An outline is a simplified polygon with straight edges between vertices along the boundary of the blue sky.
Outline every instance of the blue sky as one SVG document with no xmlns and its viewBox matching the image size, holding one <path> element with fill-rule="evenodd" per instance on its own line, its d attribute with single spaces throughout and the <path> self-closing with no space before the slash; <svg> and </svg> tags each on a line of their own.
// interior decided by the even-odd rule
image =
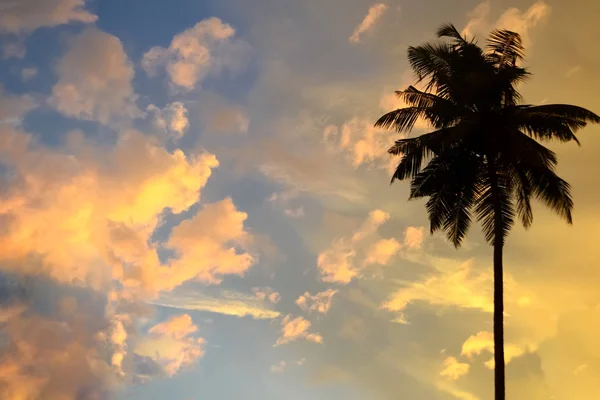
<svg viewBox="0 0 600 400">
<path fill-rule="evenodd" d="M 377 116 L 402 104 L 392 93 L 414 82 L 406 60 L 406 47 L 431 40 L 438 25 L 452 21 L 464 34 L 481 38 L 497 27 L 520 31 L 528 50 L 527 64 L 535 75 L 523 91 L 529 103 L 573 103 L 598 111 L 600 56 L 588 50 L 600 5 L 585 0 L 576 9 L 566 1 L 495 0 L 427 1 L 308 0 L 204 1 L 180 0 L 0 0 L 0 334 L 4 338 L 0 363 L 0 391 L 11 399 L 223 399 L 387 399 L 491 400 L 491 253 L 476 225 L 458 252 L 440 235 L 429 236 L 423 203 L 408 201 L 407 185 L 388 183 L 393 162 L 385 151 L 399 135 L 372 128 Z M 594 341 L 600 331 L 598 253 L 597 249 L 600 192 L 596 189 L 598 127 L 581 132 L 582 147 L 558 146 L 561 173 L 573 184 L 576 203 L 575 226 L 569 227 L 539 206 L 534 225 L 528 232 L 516 227 L 507 244 L 506 265 L 508 386 L 510 399 L 592 399 L 597 392 L 600 357 Z M 416 135 L 429 128 L 420 123 Z"/>
</svg>

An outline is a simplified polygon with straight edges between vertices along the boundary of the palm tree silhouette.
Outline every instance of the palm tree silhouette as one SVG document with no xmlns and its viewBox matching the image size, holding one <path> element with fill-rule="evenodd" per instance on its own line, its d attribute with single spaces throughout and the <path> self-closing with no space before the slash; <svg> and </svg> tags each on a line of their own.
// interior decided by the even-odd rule
<svg viewBox="0 0 600 400">
<path fill-rule="evenodd" d="M 505 400 L 505 378 L 503 310 L 503 245 L 517 216 L 526 229 L 533 221 L 531 199 L 536 197 L 571 224 L 573 204 L 569 184 L 555 174 L 557 159 L 555 154 L 537 141 L 579 142 L 574 133 L 588 123 L 600 123 L 600 117 L 581 107 L 563 104 L 533 106 L 524 103 L 516 87 L 530 75 L 519 63 L 524 57 L 524 49 L 519 34 L 505 30 L 495 30 L 488 36 L 486 49 L 462 36 L 452 24 L 439 27 L 437 35 L 441 40 L 408 49 L 408 59 L 419 83 L 424 85 L 423 91 L 411 86 L 396 94 L 409 106 L 385 114 L 375 123 L 377 127 L 394 128 L 399 132 L 410 132 L 418 119 L 425 119 L 435 130 L 420 136 L 397 140 L 389 150 L 392 155 L 403 155 L 391 180 L 410 180 L 410 199 L 429 197 L 426 205 L 432 233 L 442 229 L 455 247 L 459 247 L 474 217 L 480 222 L 487 242 L 493 245 L 494 291 L 494 317 L 495 400 Z"/>
</svg>

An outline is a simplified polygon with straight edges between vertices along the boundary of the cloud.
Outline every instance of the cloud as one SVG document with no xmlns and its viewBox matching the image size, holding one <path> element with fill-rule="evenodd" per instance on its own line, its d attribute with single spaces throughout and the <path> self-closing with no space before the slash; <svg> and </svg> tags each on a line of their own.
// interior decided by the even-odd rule
<svg viewBox="0 0 600 400">
<path fill-rule="evenodd" d="M 565 74 L 565 78 L 569 79 L 581 71 L 581 67 L 580 65 L 576 65 L 568 70 L 567 71 Z"/>
<path fill-rule="evenodd" d="M 317 333 L 309 333 L 308 331 L 312 325 L 311 322 L 301 317 L 297 317 L 293 318 L 291 314 L 285 316 L 281 322 L 282 327 L 281 334 L 275 345 L 282 345 L 300 339 L 304 339 L 316 343 L 323 343 L 323 337 Z"/>
<path fill-rule="evenodd" d="M 52 97 L 49 101 L 57 110 L 67 116 L 85 120 L 92 120 L 107 124 L 115 119 L 130 119 L 139 117 L 143 115 L 136 105 L 137 95 L 133 92 L 132 81 L 134 77 L 134 68 L 123 49 L 121 41 L 115 36 L 96 29 L 88 29 L 71 40 L 69 49 L 59 62 L 57 68 L 59 80 L 52 89 Z"/>
<path fill-rule="evenodd" d="M 250 121 L 244 109 L 238 107 L 230 106 L 218 109 L 208 117 L 208 122 L 207 126 L 210 132 L 231 133 L 245 133 L 249 130 Z"/>
<path fill-rule="evenodd" d="M 264 291 L 257 291 L 255 296 L 235 292 L 225 291 L 221 293 L 219 297 L 212 297 L 204 295 L 195 291 L 182 292 L 180 289 L 173 292 L 162 294 L 156 301 L 152 301 L 152 304 L 179 309 L 201 311 L 239 317 L 249 316 L 255 319 L 273 319 L 279 317 L 280 313 L 272 308 L 267 302 L 276 303 L 279 301 L 279 293 L 275 292 L 268 293 Z"/>
<path fill-rule="evenodd" d="M 17 122 L 26 114 L 33 109 L 36 105 L 32 97 L 28 95 L 16 95 L 5 92 L 4 87 L 0 84 L 0 122 L 5 121 L 9 121 Z"/>
<path fill-rule="evenodd" d="M 468 363 L 462 363 L 458 361 L 455 357 L 447 357 L 444 361 L 444 369 L 440 373 L 440 375 L 448 379 L 453 380 L 457 380 L 464 375 L 468 374 L 470 366 Z"/>
<path fill-rule="evenodd" d="M 23 68 L 21 71 L 21 77 L 22 81 L 27 82 L 35 78 L 38 74 L 38 69 L 34 67 L 26 67 L 28 68 Z"/>
<path fill-rule="evenodd" d="M 404 247 L 411 249 L 420 249 L 423 241 L 424 231 L 424 227 L 413 227 L 411 226 L 406 229 L 404 241 Z"/>
<path fill-rule="evenodd" d="M 352 34 L 349 38 L 350 43 L 359 43 L 361 40 L 361 35 L 371 30 L 383 15 L 389 6 L 383 3 L 376 3 L 370 7 L 367 14 L 362 21 L 354 30 Z"/>
<path fill-rule="evenodd" d="M 139 339 L 133 351 L 140 356 L 148 357 L 162 367 L 168 376 L 172 376 L 180 370 L 193 364 L 204 355 L 203 344 L 204 346 L 204 339 L 192 336 L 198 329 L 188 314 L 181 315 L 172 317 L 168 320 L 155 325 L 149 329 L 147 336 Z"/>
<path fill-rule="evenodd" d="M 166 207 L 177 215 L 198 202 L 200 193 L 218 162 L 212 154 L 203 153 L 187 156 L 180 150 L 169 151 L 153 142 L 152 138 L 131 130 L 121 134 L 114 148 L 100 149 L 77 133 L 72 134 L 67 149 L 59 152 L 40 147 L 29 135 L 0 124 L 0 161 L 13 172 L 0 201 L 0 214 L 5 222 L 0 237 L 0 252 L 1 268 L 21 274 L 40 273 L 64 283 L 79 283 L 97 288 L 109 286 L 112 280 L 118 280 L 129 290 L 150 296 L 175 287 L 189 280 L 217 283 L 224 275 L 245 273 L 255 261 L 256 257 L 243 250 L 252 247 L 252 237 L 243 229 L 247 214 L 237 210 L 231 199 L 206 204 L 193 216 L 174 227 L 168 239 L 156 244 L 150 239 Z M 163 264 L 158 257 L 159 248 L 171 249 L 175 254 Z"/>
<path fill-rule="evenodd" d="M 491 1 L 487 0 L 479 4 L 472 10 L 467 13 L 467 16 L 469 19 L 466 25 L 462 30 L 461 34 L 470 38 L 485 31 L 487 28 L 488 23 L 489 25 L 488 19 L 491 12 Z"/>
<path fill-rule="evenodd" d="M 320 253 L 317 258 L 317 265 L 321 275 L 321 279 L 325 282 L 333 282 L 342 284 L 346 284 L 359 275 L 361 265 L 365 265 L 365 262 L 361 263 L 356 260 L 359 248 L 364 239 L 371 239 L 381 225 L 389 220 L 390 214 L 378 209 L 370 212 L 367 219 L 363 223 L 361 227 L 350 236 L 341 238 L 336 240 L 325 250 Z M 365 257 L 370 261 L 369 254 Z"/>
<path fill-rule="evenodd" d="M 52 27 L 74 22 L 85 23 L 94 23 L 98 17 L 85 9 L 85 0 L 32 0 L 18 1 L 9 0 L 3 1 L 0 5 L 0 32 L 17 34 L 30 32 L 43 27 Z"/>
<path fill-rule="evenodd" d="M 284 209 L 284 214 L 290 217 L 291 218 L 301 218 L 305 216 L 304 207 L 302 206 L 297 207 L 299 208 L 288 208 Z"/>
<path fill-rule="evenodd" d="M 279 292 L 273 290 L 273 289 L 267 287 L 265 288 L 253 288 L 254 294 L 255 292 L 255 297 L 260 300 L 268 300 L 271 304 L 276 304 L 281 300 L 281 296 Z"/>
<path fill-rule="evenodd" d="M 175 36 L 168 48 L 154 47 L 144 54 L 142 62 L 143 67 L 150 76 L 155 75 L 159 69 L 164 68 L 172 85 L 177 88 L 189 91 L 197 87 L 210 74 L 218 74 L 224 70 L 235 70 L 239 67 L 245 52 L 245 44 L 234 39 L 235 29 L 230 25 L 223 22 L 217 18 L 213 17 L 199 22 L 194 26 Z"/>
<path fill-rule="evenodd" d="M 345 123 L 340 127 L 333 125 L 326 127 L 323 133 L 324 139 L 326 143 L 338 152 L 347 154 L 353 166 L 357 168 L 363 165 L 375 165 L 387 167 L 389 163 L 390 156 L 387 151 L 393 142 L 392 138 L 398 135 L 394 132 L 373 127 L 373 122 L 367 119 L 355 117 Z"/>
<path fill-rule="evenodd" d="M 367 253 L 365 261 L 364 260 L 365 265 L 374 264 L 386 265 L 392 257 L 396 255 L 402 246 L 396 239 L 392 238 L 388 239 L 382 239 L 377 242 L 370 247 Z"/>
<path fill-rule="evenodd" d="M 491 271 L 475 272 L 473 268 L 473 260 L 469 260 L 457 266 L 452 264 L 448 265 L 433 265 L 437 269 L 436 273 L 428 275 L 419 281 L 406 283 L 404 287 L 394 293 L 382 304 L 382 308 L 391 311 L 398 313 L 398 322 L 406 322 L 404 312 L 409 305 L 415 302 L 423 302 L 436 306 L 453 307 L 475 309 L 488 313 L 493 312 L 493 306 L 491 293 L 493 279 Z"/>
<path fill-rule="evenodd" d="M 318 293 L 313 296 L 307 291 L 296 300 L 296 304 L 303 310 L 310 313 L 315 312 L 325 314 L 328 312 L 331 306 L 333 297 L 338 291 L 333 289 L 328 289 L 328 290 Z"/>
<path fill-rule="evenodd" d="M 174 139 L 178 139 L 184 136 L 189 127 L 188 111 L 183 102 L 178 101 L 167 104 L 165 107 L 161 109 L 153 104 L 150 104 L 146 110 L 153 114 L 153 122 L 155 127 Z"/>
<path fill-rule="evenodd" d="M 284 361 L 280 361 L 280 362 L 270 367 L 271 372 L 276 373 L 283 373 L 285 370 L 287 363 Z"/>
<path fill-rule="evenodd" d="M 494 355 L 494 344 L 492 332 L 482 331 L 474 335 L 471 336 L 462 344 L 461 355 L 471 358 L 475 355 L 479 355 L 485 351 Z M 524 354 L 526 350 L 511 343 L 506 343 L 506 340 L 504 344 L 505 362 L 507 365 L 511 360 Z M 494 360 L 493 357 L 484 364 L 489 368 L 494 369 Z"/>
<path fill-rule="evenodd" d="M 530 31 L 547 18 L 552 8 L 547 4 L 545 0 L 538 0 L 523 12 L 516 7 L 512 7 L 505 10 L 495 22 L 490 22 L 491 6 L 491 2 L 487 0 L 477 6 L 471 11 L 467 15 L 469 19 L 461 34 L 471 37 L 478 35 L 486 35 L 488 30 L 497 29 L 505 29 L 520 33 L 525 47 L 531 46 L 531 38 Z"/>
<path fill-rule="evenodd" d="M 7 306 L 3 305 L 0 311 L 2 323 L 2 356 L 0 360 L 0 390 L 5 398 L 16 399 L 36 399 L 49 398 L 74 399 L 79 397 L 107 399 L 116 382 L 111 368 L 106 362 L 104 356 L 106 350 L 97 338 L 101 332 L 103 319 L 92 320 L 94 317 L 73 309 L 66 317 L 57 319 L 39 314 L 31 306 L 27 307 L 16 304 Z M 53 305 L 47 301 L 46 308 L 52 309 Z"/>
</svg>

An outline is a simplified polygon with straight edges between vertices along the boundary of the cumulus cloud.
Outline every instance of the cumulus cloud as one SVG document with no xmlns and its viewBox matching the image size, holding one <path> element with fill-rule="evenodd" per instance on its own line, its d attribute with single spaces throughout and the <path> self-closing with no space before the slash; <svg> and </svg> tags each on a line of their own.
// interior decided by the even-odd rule
<svg viewBox="0 0 600 400">
<path fill-rule="evenodd" d="M 97 21 L 97 16 L 85 9 L 86 0 L 31 0 L 17 1 L 10 0 L 0 3 L 0 31 L 6 33 L 19 33 L 30 32 L 43 27 L 52 27 L 73 22 L 84 23 L 91 23 Z"/>
<path fill-rule="evenodd" d="M 193 364 L 205 354 L 203 348 L 204 342 L 203 338 L 193 336 L 198 329 L 188 314 L 181 315 L 172 317 L 168 320 L 155 325 L 149 329 L 148 335 L 138 340 L 135 347 L 134 352 L 140 356 L 148 357 L 162 367 L 167 375 L 172 376 L 181 369 Z"/>
<path fill-rule="evenodd" d="M 325 250 L 320 253 L 317 258 L 317 265 L 321 275 L 321 279 L 325 282 L 333 282 L 342 284 L 346 284 L 359 275 L 361 266 L 369 264 L 373 261 L 373 254 L 366 254 L 366 259 L 361 262 L 357 260 L 359 252 L 362 257 L 362 241 L 371 239 L 381 225 L 389 220 L 390 214 L 378 209 L 370 212 L 367 219 L 363 223 L 361 227 L 350 236 L 341 238 L 336 240 Z M 383 256 L 380 256 L 379 260 L 383 261 Z"/>
<path fill-rule="evenodd" d="M 349 38 L 350 43 L 358 43 L 362 40 L 360 36 L 373 29 L 376 24 L 384 14 L 388 7 L 385 3 L 376 3 L 370 7 L 367 14 L 362 21 L 354 30 L 351 36 Z"/>
<path fill-rule="evenodd" d="M 175 36 L 168 48 L 154 47 L 144 54 L 142 62 L 143 67 L 149 75 L 154 76 L 159 70 L 164 68 L 171 84 L 176 88 L 187 90 L 194 90 L 209 74 L 218 74 L 225 70 L 235 70 L 239 67 L 245 51 L 245 45 L 241 42 L 234 39 L 236 29 L 217 18 L 213 17 L 199 22 L 194 26 Z"/>
<path fill-rule="evenodd" d="M 42 399 L 49 398 L 74 399 L 79 397 L 107 399 L 116 382 L 111 368 L 105 360 L 106 350 L 98 339 L 103 327 L 103 318 L 93 320 L 94 317 L 73 309 L 65 318 L 54 318 L 40 314 L 30 307 L 13 304 L 0 308 L 0 319 L 2 323 L 2 357 L 0 357 L 0 391 L 6 399 Z M 53 307 L 50 303 L 45 307 Z"/>
<path fill-rule="evenodd" d="M 303 310 L 310 313 L 315 312 L 325 314 L 328 312 L 331 307 L 332 303 L 333 297 L 338 291 L 333 289 L 328 289 L 328 290 L 315 294 L 314 296 L 307 292 L 298 297 L 296 304 Z"/>
<path fill-rule="evenodd" d="M 286 344 L 290 342 L 302 339 L 316 343 L 323 343 L 323 337 L 317 333 L 310 333 L 308 332 L 312 324 L 301 316 L 293 318 L 291 314 L 287 314 L 281 322 L 282 327 L 281 331 L 281 335 L 278 339 L 275 345 L 279 345 Z"/>
<path fill-rule="evenodd" d="M 123 48 L 121 41 L 115 36 L 96 29 L 88 29 L 71 40 L 68 51 L 59 62 L 57 68 L 59 80 L 53 87 L 50 102 L 57 110 L 67 116 L 85 120 L 92 120 L 107 124 L 115 119 L 130 119 L 142 116 L 141 112 L 136 105 L 137 96 L 134 92 L 132 85 L 132 80 L 134 76 L 134 69 Z"/>
<path fill-rule="evenodd" d="M 38 146 L 30 135 L 20 132 L 9 126 L 0 126 L 0 162 L 12 169 L 13 175 L 0 201 L 0 214 L 5 224 L 0 236 L 0 257 L 3 269 L 25 274 L 35 271 L 62 282 L 87 284 L 97 288 L 107 286 L 112 279 L 120 280 L 127 289 L 150 295 L 172 289 L 189 280 L 217 283 L 224 275 L 245 273 L 255 261 L 255 256 L 244 250 L 252 247 L 252 237 L 245 230 L 246 213 L 237 210 L 230 198 L 204 205 L 196 215 L 174 227 L 168 239 L 157 244 L 151 241 L 152 233 L 161 221 L 160 216 L 167 207 L 177 215 L 199 201 L 200 192 L 218 163 L 214 155 L 205 153 L 187 156 L 180 150 L 169 151 L 156 145 L 151 138 L 134 131 L 125 132 L 119 138 L 117 145 L 102 152 L 76 132 L 70 137 L 67 151 L 58 152 Z M 175 255 L 163 264 L 158 258 L 159 247 L 171 249 Z"/>
<path fill-rule="evenodd" d="M 461 308 L 476 309 L 488 313 L 493 311 L 493 306 L 491 293 L 493 279 L 491 271 L 486 270 L 481 272 L 474 271 L 472 259 L 457 266 L 452 263 L 448 265 L 438 265 L 436 272 L 427 276 L 422 280 L 414 282 L 407 282 L 405 286 L 394 293 L 382 304 L 382 308 L 398 313 L 397 322 L 406 323 L 404 312 L 409 305 L 415 302 L 424 302 L 431 305 L 448 307 L 449 306 Z"/>
<path fill-rule="evenodd" d="M 162 109 L 151 103 L 146 109 L 153 115 L 153 122 L 155 127 L 174 139 L 178 139 L 184 136 L 189 127 L 188 111 L 183 102 L 176 101 L 168 104 Z"/>
<path fill-rule="evenodd" d="M 175 291 L 161 294 L 157 300 L 151 303 L 161 306 L 186 310 L 190 310 L 201 311 L 239 317 L 249 316 L 255 319 L 273 319 L 279 317 L 280 313 L 272 308 L 269 303 L 276 304 L 280 297 L 278 292 L 256 291 L 254 296 L 235 292 L 227 291 L 222 292 L 219 296 L 211 296 L 203 295 L 197 291 L 192 291 L 182 292 L 180 289 Z"/>
<path fill-rule="evenodd" d="M 457 380 L 464 375 L 468 374 L 470 367 L 469 363 L 462 363 L 458 361 L 455 357 L 447 357 L 444 361 L 443 366 L 444 364 L 444 369 L 440 373 L 440 375 L 448 379 L 453 380 Z"/>
</svg>

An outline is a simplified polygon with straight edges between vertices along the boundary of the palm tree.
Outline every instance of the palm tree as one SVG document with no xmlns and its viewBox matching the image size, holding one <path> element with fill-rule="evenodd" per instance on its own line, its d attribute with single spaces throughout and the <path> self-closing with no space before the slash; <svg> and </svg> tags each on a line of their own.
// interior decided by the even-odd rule
<svg viewBox="0 0 600 400">
<path fill-rule="evenodd" d="M 531 199 L 536 197 L 571 224 L 573 204 L 569 184 L 556 174 L 557 159 L 555 153 L 538 142 L 557 140 L 563 142 L 578 141 L 574 133 L 588 123 L 600 123 L 600 117 L 581 107 L 563 104 L 543 105 L 536 106 L 523 103 L 517 88 L 530 74 L 519 64 L 525 54 L 520 35 L 506 30 L 495 30 L 488 36 L 486 48 L 481 48 L 477 43 L 462 36 L 453 25 L 444 25 L 436 33 L 441 40 L 408 49 L 408 60 L 423 90 L 410 86 L 397 94 L 408 106 L 385 114 L 375 123 L 377 127 L 394 128 L 399 132 L 410 132 L 418 119 L 426 119 L 434 131 L 417 137 L 398 139 L 388 152 L 394 155 L 403 155 L 391 180 L 410 180 L 410 199 L 429 197 L 426 205 L 432 233 L 442 229 L 456 248 L 460 247 L 474 216 L 481 224 L 485 238 L 493 247 L 494 289 L 494 317 L 495 400 L 505 400 L 505 368 L 503 342 L 503 248 L 507 236 L 517 216 L 526 229 L 533 223 Z"/>
</svg>

